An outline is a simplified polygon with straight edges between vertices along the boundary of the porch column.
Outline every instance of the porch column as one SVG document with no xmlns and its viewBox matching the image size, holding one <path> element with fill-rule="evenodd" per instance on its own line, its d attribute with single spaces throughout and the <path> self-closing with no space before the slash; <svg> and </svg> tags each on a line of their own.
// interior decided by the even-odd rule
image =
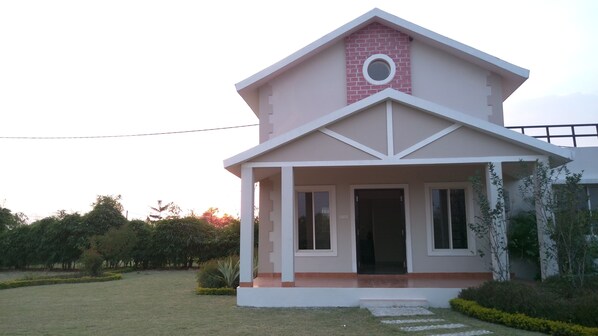
<svg viewBox="0 0 598 336">
<path fill-rule="evenodd" d="M 241 212 L 240 235 L 240 262 L 239 287 L 253 287 L 253 263 L 254 241 L 254 185 L 253 168 L 243 165 L 241 169 Z"/>
<path fill-rule="evenodd" d="M 293 167 L 282 167 L 281 170 L 281 247 L 282 256 L 281 275 L 282 287 L 294 287 L 295 283 L 294 256 L 294 176 Z"/>
<path fill-rule="evenodd" d="M 504 194 L 502 166 L 502 162 L 494 162 L 486 165 L 486 185 L 489 204 L 491 212 L 497 210 L 496 204 L 503 204 L 496 218 L 490 231 L 491 256 L 493 275 L 493 280 L 505 281 L 510 279 L 509 264 L 509 259 L 507 247 L 507 233 Z"/>
<path fill-rule="evenodd" d="M 552 185 L 542 185 L 542 177 L 537 164 L 534 171 L 534 196 L 539 248 L 541 275 L 542 280 L 559 273 L 558 264 L 556 258 L 557 251 L 555 242 L 551 239 L 548 228 L 549 222 L 554 223 L 554 214 L 543 206 L 549 203 L 552 198 Z M 547 159 L 538 162 L 549 168 L 549 163 Z"/>
</svg>

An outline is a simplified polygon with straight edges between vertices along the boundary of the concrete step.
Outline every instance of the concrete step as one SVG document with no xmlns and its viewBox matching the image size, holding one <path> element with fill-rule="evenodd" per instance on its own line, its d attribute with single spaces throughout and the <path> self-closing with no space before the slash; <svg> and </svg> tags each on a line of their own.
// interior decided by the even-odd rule
<svg viewBox="0 0 598 336">
<path fill-rule="evenodd" d="M 367 299 L 360 299 L 360 308 L 381 307 L 421 307 L 428 308 L 430 303 L 425 299 Z"/>
</svg>

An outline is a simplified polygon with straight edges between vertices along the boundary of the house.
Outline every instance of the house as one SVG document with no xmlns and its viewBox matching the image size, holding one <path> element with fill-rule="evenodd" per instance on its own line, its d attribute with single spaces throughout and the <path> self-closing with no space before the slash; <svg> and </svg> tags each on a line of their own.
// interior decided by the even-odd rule
<svg viewBox="0 0 598 336">
<path fill-rule="evenodd" d="M 421 303 L 442 307 L 464 287 L 494 277 L 509 277 L 508 269 L 493 275 L 487 266 L 493 262 L 508 262 L 507 255 L 478 255 L 484 242 L 477 239 L 468 226 L 479 212 L 469 178 L 479 173 L 486 179 L 488 199 L 495 200 L 499 195 L 497 188 L 488 182 L 490 167 L 508 184 L 516 183 L 515 173 L 521 161 L 533 163 L 539 160 L 561 165 L 573 159 L 572 151 L 505 128 L 502 103 L 529 77 L 527 70 L 423 28 L 378 9 L 374 9 L 280 61 L 237 84 L 236 89 L 259 119 L 260 144 L 224 161 L 225 168 L 241 178 L 241 265 L 238 304 L 244 306 L 357 306 L 366 301 Z M 253 237 L 254 197 L 255 183 L 259 183 L 259 237 Z M 555 271 L 547 264 L 542 267 L 545 275 Z M 505 227 L 499 227 L 496 232 L 506 238 Z M 258 260 L 257 277 L 254 277 L 254 260 Z M 254 257 L 254 239 L 258 239 L 259 246 Z"/>
</svg>

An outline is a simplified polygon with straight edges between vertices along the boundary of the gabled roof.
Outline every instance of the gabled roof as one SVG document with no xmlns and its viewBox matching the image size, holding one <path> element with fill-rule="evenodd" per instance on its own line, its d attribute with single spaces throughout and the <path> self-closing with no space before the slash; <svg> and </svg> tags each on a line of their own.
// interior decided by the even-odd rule
<svg viewBox="0 0 598 336">
<path fill-rule="evenodd" d="M 292 142 L 300 138 L 369 108 L 388 100 L 394 101 L 432 115 L 470 128 L 495 137 L 502 140 L 530 149 L 543 155 L 551 156 L 559 165 L 570 161 L 573 155 L 571 150 L 559 147 L 531 137 L 516 132 L 495 124 L 462 113 L 426 100 L 388 88 L 364 99 L 330 113 L 281 135 L 264 142 L 246 151 L 224 160 L 224 167 L 239 176 L 241 164 L 249 161 Z"/>
<path fill-rule="evenodd" d="M 529 70 L 517 66 L 461 43 L 402 19 L 376 8 L 335 30 L 287 57 L 240 82 L 235 85 L 238 92 L 257 115 L 258 101 L 257 89 L 262 85 L 283 72 L 291 68 L 353 33 L 372 23 L 376 22 L 400 31 L 419 41 L 423 42 L 498 74 L 503 77 L 503 100 L 511 95 L 529 76 Z"/>
</svg>

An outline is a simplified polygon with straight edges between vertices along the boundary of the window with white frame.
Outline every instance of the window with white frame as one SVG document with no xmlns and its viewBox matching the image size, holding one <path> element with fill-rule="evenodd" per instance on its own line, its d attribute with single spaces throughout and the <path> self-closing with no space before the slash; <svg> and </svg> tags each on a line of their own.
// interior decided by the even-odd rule
<svg viewBox="0 0 598 336">
<path fill-rule="evenodd" d="M 320 255 L 335 255 L 336 251 L 336 229 L 335 212 L 334 187 L 330 186 L 321 186 L 317 187 L 299 187 L 296 191 L 296 246 L 297 254 Z"/>
<path fill-rule="evenodd" d="M 447 184 L 426 184 L 426 191 L 427 218 L 428 236 L 428 251 L 430 255 L 470 255 L 474 254 L 474 238 L 469 229 L 468 225 L 472 220 L 472 202 L 470 189 L 468 183 L 451 183 Z"/>
</svg>

